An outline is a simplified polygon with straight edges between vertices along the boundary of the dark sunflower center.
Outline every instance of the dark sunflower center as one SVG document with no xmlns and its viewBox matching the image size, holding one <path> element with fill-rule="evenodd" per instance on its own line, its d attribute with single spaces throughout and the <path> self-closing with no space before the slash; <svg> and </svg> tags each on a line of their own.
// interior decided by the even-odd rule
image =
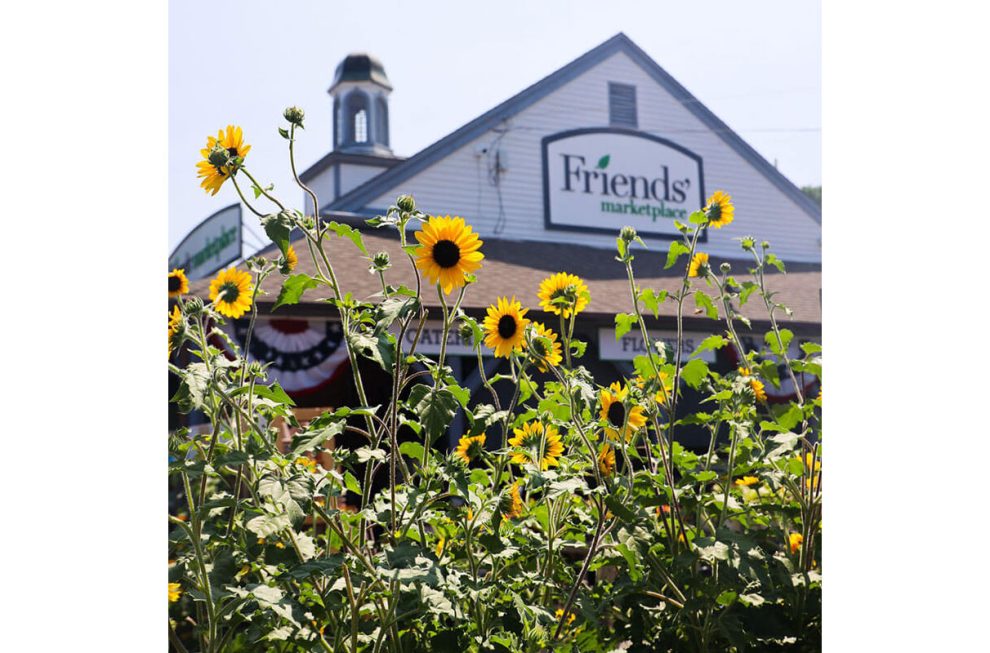
<svg viewBox="0 0 990 653">
<path fill-rule="evenodd" d="M 710 220 L 716 221 L 720 219 L 722 210 L 721 204 L 714 203 L 709 206 L 708 211 L 708 216 Z"/>
<path fill-rule="evenodd" d="M 508 339 L 515 335 L 517 328 L 517 324 L 515 318 L 510 315 L 503 315 L 499 320 L 497 328 L 500 337 L 504 339 Z"/>
<path fill-rule="evenodd" d="M 169 292 L 176 292 L 180 289 L 181 285 L 180 279 L 176 276 L 169 276 L 168 281 L 169 286 L 168 288 Z"/>
<path fill-rule="evenodd" d="M 440 267 L 445 268 L 450 268 L 456 265 L 460 259 L 460 250 L 456 243 L 447 239 L 437 241 L 433 248 L 433 258 Z"/>
<path fill-rule="evenodd" d="M 221 286 L 218 294 L 219 300 L 231 303 L 235 302 L 238 298 L 240 291 L 236 284 L 226 283 Z"/>
<path fill-rule="evenodd" d="M 617 401 L 612 403 L 609 407 L 607 415 L 610 423 L 617 427 L 623 426 L 625 419 L 625 408 L 623 403 Z"/>
<path fill-rule="evenodd" d="M 228 146 L 227 151 L 231 158 L 239 156 L 238 155 L 238 151 L 236 147 L 229 147 Z"/>
</svg>

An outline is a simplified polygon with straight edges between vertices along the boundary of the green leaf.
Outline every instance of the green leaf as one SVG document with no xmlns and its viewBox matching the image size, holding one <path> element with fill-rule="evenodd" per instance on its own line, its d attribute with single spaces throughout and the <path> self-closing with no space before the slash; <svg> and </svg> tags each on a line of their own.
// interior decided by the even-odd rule
<svg viewBox="0 0 990 653">
<path fill-rule="evenodd" d="M 293 305 L 299 302 L 304 292 L 308 289 L 314 288 L 318 286 L 317 280 L 306 274 L 297 274 L 289 277 L 284 280 L 276 302 L 271 310 L 273 311 L 284 305 Z"/>
<path fill-rule="evenodd" d="M 334 221 L 330 221 L 327 225 L 329 229 L 333 231 L 340 237 L 350 239 L 361 252 L 368 256 L 368 252 L 364 243 L 360 232 L 349 225 L 343 224 Z"/>
<path fill-rule="evenodd" d="M 767 253 L 764 263 L 775 266 L 780 273 L 785 273 L 785 267 L 783 261 L 781 260 L 775 255 L 771 253 Z"/>
<path fill-rule="evenodd" d="M 619 313 L 615 315 L 615 337 L 617 341 L 624 335 L 630 331 L 633 325 L 638 324 L 637 315 L 630 313 Z"/>
<path fill-rule="evenodd" d="M 285 255 L 289 245 L 289 241 L 292 227 L 292 221 L 290 216 L 283 212 L 266 215 L 261 218 L 261 223 L 267 235 L 278 248 L 283 256 Z"/>
<path fill-rule="evenodd" d="M 267 399 L 286 406 L 295 406 L 295 403 L 276 381 L 269 386 L 259 385 L 254 386 L 253 391 L 254 395 Z M 250 390 L 249 386 L 243 386 L 231 392 L 231 396 L 238 396 Z"/>
<path fill-rule="evenodd" d="M 284 513 L 277 515 L 260 515 L 249 520 L 245 525 L 248 530 L 263 538 L 269 537 L 287 528 L 292 524 L 288 514 Z"/>
<path fill-rule="evenodd" d="M 707 215 L 701 210 L 696 210 L 690 214 L 688 219 L 691 224 L 700 225 L 707 223 L 708 221 Z"/>
<path fill-rule="evenodd" d="M 664 269 L 668 269 L 674 266 L 681 255 L 690 253 L 690 248 L 682 242 L 677 240 L 673 240 L 670 245 L 666 262 Z"/>
<path fill-rule="evenodd" d="M 348 334 L 348 340 L 353 350 L 374 361 L 387 372 L 391 372 L 395 353 L 394 343 L 395 337 L 386 331 L 375 335 L 364 333 L 354 333 Z"/>
<path fill-rule="evenodd" d="M 596 165 L 597 169 L 606 169 L 610 162 L 610 155 L 606 154 L 599 159 Z"/>
<path fill-rule="evenodd" d="M 695 355 L 696 355 L 704 351 L 720 349 L 730 342 L 721 335 L 713 335 L 704 339 L 699 345 L 695 351 Z"/>
<path fill-rule="evenodd" d="M 793 333 L 787 328 L 779 330 L 780 339 L 779 342 L 777 336 L 772 330 L 765 333 L 764 340 L 774 354 L 778 356 L 783 356 L 788 349 L 789 345 L 793 338 Z"/>
<path fill-rule="evenodd" d="M 373 459 L 383 463 L 386 459 L 386 452 L 382 449 L 374 449 L 366 445 L 355 450 L 354 454 L 359 463 L 365 463 Z"/>
<path fill-rule="evenodd" d="M 344 482 L 345 486 L 349 491 L 359 495 L 363 494 L 359 483 L 353 474 L 349 471 L 344 471 Z"/>
<path fill-rule="evenodd" d="M 776 415 L 776 422 L 786 431 L 790 431 L 802 421 L 803 417 L 803 413 L 800 407 L 795 404 L 790 404 L 789 406 L 781 408 L 779 414 Z"/>
<path fill-rule="evenodd" d="M 587 343 L 580 340 L 574 339 L 570 341 L 572 357 L 576 358 L 580 358 L 584 356 L 587 347 Z"/>
<path fill-rule="evenodd" d="M 431 441 L 438 439 L 446 430 L 452 421 L 456 411 L 460 404 L 455 396 L 445 388 L 432 388 L 423 384 L 417 384 L 410 390 L 408 402 L 423 424 Z"/>
<path fill-rule="evenodd" d="M 692 359 L 681 369 L 681 377 L 687 385 L 695 389 L 699 388 L 702 382 L 707 377 L 709 370 L 708 365 L 703 359 Z"/>
<path fill-rule="evenodd" d="M 400 443 L 399 451 L 404 455 L 417 460 L 422 460 L 425 450 L 423 446 L 417 442 L 411 441 Z"/>
<path fill-rule="evenodd" d="M 622 503 L 618 498 L 613 495 L 607 495 L 604 500 L 606 504 L 613 514 L 619 518 L 623 523 L 633 523 L 636 519 L 636 515 L 626 507 Z"/>
<path fill-rule="evenodd" d="M 345 425 L 344 421 L 338 421 L 311 431 L 307 429 L 299 432 L 293 439 L 293 447 L 292 452 L 294 456 L 313 450 L 320 446 L 329 439 L 333 438 L 343 432 Z"/>
<path fill-rule="evenodd" d="M 503 551 L 506 548 L 500 538 L 494 534 L 490 533 L 486 533 L 478 537 L 478 541 L 492 554 L 497 554 Z"/>
<path fill-rule="evenodd" d="M 807 355 L 811 355 L 822 351 L 822 347 L 820 344 L 812 342 L 805 342 L 800 345 L 803 352 Z"/>
<path fill-rule="evenodd" d="M 660 309 L 660 305 L 665 302 L 668 294 L 668 290 L 662 290 L 658 292 L 651 288 L 647 288 L 640 293 L 639 299 L 643 302 L 644 306 L 654 314 L 654 317 L 658 317 Z"/>
<path fill-rule="evenodd" d="M 205 398 L 209 383 L 210 376 L 204 363 L 197 362 L 189 364 L 184 372 L 178 389 L 171 399 L 177 406 L 181 412 L 187 413 L 196 409 L 201 409 L 205 407 Z"/>
<path fill-rule="evenodd" d="M 445 388 L 450 391 L 462 407 L 466 407 L 471 395 L 470 390 L 457 385 L 449 385 Z"/>
<path fill-rule="evenodd" d="M 378 307 L 379 316 L 376 322 L 376 329 L 381 330 L 388 329 L 397 318 L 403 317 L 416 308 L 420 304 L 416 297 L 393 296 L 382 302 Z"/>
<path fill-rule="evenodd" d="M 619 543 L 615 548 L 624 558 L 628 566 L 627 570 L 631 581 L 636 582 L 643 576 L 639 568 L 639 561 L 637 557 L 636 552 L 625 543 Z"/>
<path fill-rule="evenodd" d="M 735 601 L 738 596 L 736 592 L 730 590 L 726 590 L 721 593 L 716 599 L 716 601 L 719 605 L 728 606 L 732 605 Z"/>
<path fill-rule="evenodd" d="M 694 293 L 694 299 L 697 307 L 703 309 L 709 319 L 718 319 L 718 313 L 710 297 L 703 290 L 699 290 Z"/>
<path fill-rule="evenodd" d="M 738 599 L 739 602 L 751 607 L 758 607 L 767 601 L 762 596 L 754 593 L 739 595 Z"/>
<path fill-rule="evenodd" d="M 759 288 L 759 285 L 751 281 L 747 281 L 742 284 L 742 289 L 739 294 L 740 302 L 740 306 L 745 305 L 751 294 Z"/>
</svg>

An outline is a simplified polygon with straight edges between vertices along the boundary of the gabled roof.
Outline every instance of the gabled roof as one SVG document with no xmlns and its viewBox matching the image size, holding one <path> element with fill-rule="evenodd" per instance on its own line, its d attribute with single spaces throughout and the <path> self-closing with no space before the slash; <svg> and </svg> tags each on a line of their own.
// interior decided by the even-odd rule
<svg viewBox="0 0 990 653">
<path fill-rule="evenodd" d="M 362 184 L 321 209 L 330 210 L 362 211 L 370 201 L 485 133 L 500 123 L 523 110 L 618 52 L 624 53 L 637 64 L 735 151 L 820 224 L 821 220 L 821 208 L 698 100 L 622 32 L 578 58 L 399 164 Z"/>
</svg>

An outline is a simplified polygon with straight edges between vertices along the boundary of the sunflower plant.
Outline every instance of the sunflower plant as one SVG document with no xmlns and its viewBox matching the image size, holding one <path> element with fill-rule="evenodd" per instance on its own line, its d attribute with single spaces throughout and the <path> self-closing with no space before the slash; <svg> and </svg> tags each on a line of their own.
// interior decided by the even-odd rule
<svg viewBox="0 0 990 653">
<path fill-rule="evenodd" d="M 540 652 L 813 650 L 820 645 L 822 456 L 820 345 L 805 342 L 794 356 L 793 333 L 778 323 L 786 309 L 775 300 L 767 267 L 785 271 L 768 244 L 742 238 L 742 253 L 752 261 L 745 276 L 734 276 L 727 263 L 716 268 L 697 246 L 704 231 L 731 223 L 736 215 L 729 194 L 719 190 L 682 225 L 668 252 L 667 267 L 680 270 L 676 292 L 640 288 L 633 273 L 634 248 L 646 246 L 628 226 L 617 237 L 617 260 L 627 273 L 631 311 L 616 318 L 617 332 L 638 328 L 648 351 L 633 360 L 634 376 L 596 380 L 583 361 L 586 345 L 574 336 L 575 317 L 595 302 L 586 281 L 564 270 L 551 275 L 537 288 L 517 288 L 515 296 L 490 297 L 485 315 L 470 315 L 461 305 L 484 266 L 483 242 L 464 217 L 425 215 L 406 194 L 367 226 L 396 231 L 406 261 L 367 252 L 358 228 L 304 215 L 254 178 L 246 158 L 250 148 L 241 129 L 230 125 L 208 140 L 197 168 L 204 191 L 214 194 L 229 181 L 274 244 L 278 258 L 256 257 L 218 273 L 203 296 L 192 295 L 182 269 L 169 273 L 169 370 L 179 387 L 172 400 L 179 412 L 199 414 L 206 429 L 180 428 L 169 434 L 169 475 L 176 494 L 169 513 L 169 640 L 174 651 L 393 652 L 409 651 Z M 261 285 L 272 274 L 283 278 L 277 305 L 296 304 L 305 292 L 324 287 L 342 327 L 355 401 L 299 425 L 290 396 L 218 328 L 230 319 L 247 318 L 250 343 Z M 710 318 L 711 332 L 699 349 L 734 349 L 741 361 L 721 369 L 682 351 L 683 317 L 690 300 Z M 338 281 L 332 248 L 351 243 L 362 251 L 382 288 L 375 297 L 356 297 Z M 446 362 L 446 342 L 455 329 L 477 357 L 482 390 L 473 396 Z M 649 339 L 646 314 L 658 316 L 661 303 L 674 315 L 679 341 L 670 349 Z M 320 198 L 295 175 L 294 145 L 305 114 L 292 106 L 281 129 L 295 180 L 316 207 Z M 758 301 L 767 314 L 763 350 L 747 351 L 741 341 L 754 330 L 739 308 Z M 444 334 L 436 357 L 417 351 L 426 318 L 438 312 Z M 372 366 L 387 376 L 386 401 L 372 406 L 362 372 Z M 325 444 L 344 434 L 357 437 L 362 446 L 334 450 L 334 469 L 317 462 Z M 409 265 L 416 287 L 389 282 L 393 264 Z M 794 389 L 793 399 L 771 402 L 766 391 L 783 380 Z M 508 373 L 486 376 L 483 355 L 500 358 Z M 707 447 L 687 448 L 683 436 L 687 430 L 707 434 Z M 279 422 L 299 430 L 287 445 L 279 441 Z M 456 422 L 453 451 L 439 446 Z M 539 306 L 545 321 L 530 317 L 530 305 Z M 301 272 L 300 255 L 313 264 Z"/>
</svg>

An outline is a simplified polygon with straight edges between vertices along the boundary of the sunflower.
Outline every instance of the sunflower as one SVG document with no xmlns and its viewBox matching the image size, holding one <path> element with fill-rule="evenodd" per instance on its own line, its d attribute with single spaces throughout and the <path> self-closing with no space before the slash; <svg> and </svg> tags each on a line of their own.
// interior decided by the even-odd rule
<svg viewBox="0 0 990 653">
<path fill-rule="evenodd" d="M 251 308 L 251 297 L 253 290 L 250 274 L 232 267 L 220 272 L 210 283 L 209 299 L 214 302 L 218 312 L 222 315 L 235 319 L 240 317 Z"/>
<path fill-rule="evenodd" d="M 168 598 L 170 603 L 178 601 L 180 597 L 182 592 L 181 588 L 181 584 L 177 582 L 169 582 L 168 585 Z"/>
<path fill-rule="evenodd" d="M 317 469 L 317 465 L 316 461 L 308 457 L 303 456 L 296 458 L 295 463 L 301 466 L 311 473 L 316 473 Z"/>
<path fill-rule="evenodd" d="M 799 533 L 791 533 L 789 536 L 789 545 L 790 551 L 793 555 L 799 550 L 803 542 L 803 535 Z"/>
<path fill-rule="evenodd" d="M 672 382 L 668 373 L 661 370 L 655 378 L 658 379 L 657 385 L 658 389 L 654 395 L 654 399 L 659 405 L 663 405 L 669 401 L 672 389 Z M 636 386 L 641 390 L 645 389 L 647 385 L 647 380 L 639 374 L 635 379 Z"/>
<path fill-rule="evenodd" d="M 811 470 L 814 461 L 814 471 L 821 471 L 821 461 L 820 456 L 816 461 L 814 455 L 810 452 L 805 453 L 805 464 L 808 469 Z"/>
<path fill-rule="evenodd" d="M 534 338 L 532 347 L 534 360 L 538 368 L 542 372 L 547 372 L 547 365 L 556 367 L 562 362 L 562 354 L 561 345 L 558 341 L 557 334 L 550 329 L 546 328 L 542 323 L 533 322 L 534 336 L 548 339 L 550 343 L 549 351 L 542 347 L 542 343 Z"/>
<path fill-rule="evenodd" d="M 279 262 L 279 266 L 280 270 L 283 274 L 287 274 L 293 271 L 296 267 L 298 263 L 298 258 L 292 245 L 288 245 L 287 249 L 284 257 L 280 257 Z"/>
<path fill-rule="evenodd" d="M 182 331 L 182 315 L 178 305 L 174 305 L 168 320 L 168 353 L 169 359 L 175 346 L 176 336 L 180 335 Z"/>
<path fill-rule="evenodd" d="M 599 469 L 601 473 L 607 476 L 612 474 L 616 465 L 616 458 L 614 449 L 606 442 L 597 457 Z"/>
<path fill-rule="evenodd" d="M 764 384 L 759 379 L 753 378 L 747 378 L 748 384 L 754 395 L 757 401 L 763 402 L 767 401 L 767 397 Z M 738 373 L 745 377 L 750 377 L 750 370 L 747 368 L 738 368 Z"/>
<path fill-rule="evenodd" d="M 416 265 L 424 274 L 430 283 L 439 283 L 445 293 L 450 293 L 453 288 L 463 287 L 466 283 L 465 275 L 480 269 L 484 255 L 478 250 L 483 243 L 461 217 L 431 217 L 415 235 L 420 244 L 416 252 L 417 258 Z"/>
<path fill-rule="evenodd" d="M 697 252 L 690 261 L 688 278 L 699 277 L 706 277 L 710 271 L 709 262 L 709 254 L 702 252 Z"/>
<path fill-rule="evenodd" d="M 575 621 L 576 617 L 575 613 L 571 612 L 568 612 L 567 620 L 566 625 L 569 626 Z M 557 609 L 555 612 L 555 617 L 558 621 L 562 619 L 564 615 L 563 609 Z"/>
<path fill-rule="evenodd" d="M 576 314 L 584 310 L 589 301 L 590 294 L 583 280 L 575 275 L 561 272 L 552 275 L 541 282 L 538 293 L 541 307 L 548 312 L 560 315 L 565 319 L 569 318 L 572 312 Z"/>
<path fill-rule="evenodd" d="M 524 424 L 522 429 L 513 429 L 515 436 L 509 440 L 509 445 L 520 449 L 512 454 L 511 462 L 523 465 L 531 462 L 545 472 L 550 466 L 558 467 L 559 463 L 558 458 L 563 454 L 563 445 L 556 427 L 549 425 L 545 426 L 538 420 Z"/>
<path fill-rule="evenodd" d="M 757 401 L 764 402 L 767 400 L 767 396 L 764 385 L 760 380 L 753 378 L 749 379 L 749 385 Z"/>
<path fill-rule="evenodd" d="M 252 146 L 243 143 L 243 136 L 241 128 L 229 124 L 225 130 L 219 130 L 216 138 L 208 136 L 207 147 L 201 150 L 203 160 L 197 163 L 198 172 L 197 176 L 203 178 L 201 185 L 206 191 L 214 195 L 218 192 L 224 181 L 236 171 L 236 165 L 231 165 L 236 158 L 244 159 Z M 216 165 L 210 161 L 211 153 L 221 148 L 226 150 L 229 165 Z"/>
<path fill-rule="evenodd" d="M 524 506 L 519 491 L 519 484 L 517 480 L 510 488 L 507 494 L 504 494 L 502 498 L 502 510 L 505 517 L 511 519 L 521 517 Z"/>
<path fill-rule="evenodd" d="M 708 225 L 714 228 L 719 229 L 733 221 L 734 213 L 734 207 L 731 201 L 731 197 L 723 191 L 717 189 L 707 201 L 707 203 L 703 210 L 709 220 Z"/>
<path fill-rule="evenodd" d="M 461 458 L 465 464 L 469 464 L 473 459 L 480 455 L 484 449 L 486 436 L 483 432 L 480 436 L 464 436 L 460 438 L 458 446 L 455 451 L 455 455 Z"/>
<path fill-rule="evenodd" d="M 174 298 L 186 293 L 189 291 L 189 284 L 188 279 L 185 274 L 184 269 L 180 269 L 174 268 L 168 275 L 168 279 L 169 289 L 168 294 L 169 298 Z"/>
<path fill-rule="evenodd" d="M 600 418 L 608 423 L 605 432 L 610 439 L 618 439 L 620 430 L 628 442 L 634 433 L 645 425 L 647 421 L 641 406 L 633 405 L 627 411 L 626 404 L 629 391 L 628 387 L 618 382 L 613 382 L 608 389 L 602 388 L 600 392 L 600 401 L 601 405 Z"/>
<path fill-rule="evenodd" d="M 523 345 L 525 328 L 531 321 L 523 316 L 529 309 L 523 309 L 514 296 L 511 301 L 504 297 L 499 297 L 496 305 L 489 305 L 483 324 L 486 331 L 485 345 L 495 350 L 495 356 L 509 358 L 511 351 L 521 351 Z"/>
<path fill-rule="evenodd" d="M 735 485 L 742 487 L 748 487 L 753 485 L 759 482 L 759 478 L 752 476 L 743 476 L 742 478 L 735 480 Z"/>
</svg>

